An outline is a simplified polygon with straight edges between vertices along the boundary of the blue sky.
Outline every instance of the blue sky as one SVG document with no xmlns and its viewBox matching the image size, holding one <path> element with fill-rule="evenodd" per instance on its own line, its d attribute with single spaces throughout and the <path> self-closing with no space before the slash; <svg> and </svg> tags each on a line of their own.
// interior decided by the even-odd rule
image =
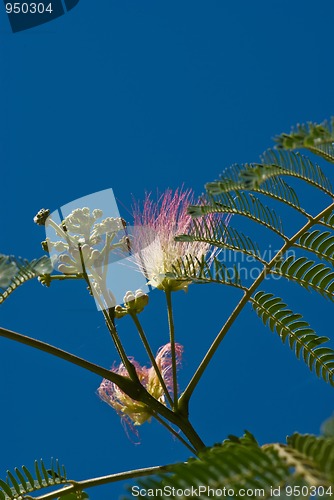
<svg viewBox="0 0 334 500">
<path fill-rule="evenodd" d="M 41 255 L 42 230 L 32 223 L 33 215 L 44 206 L 53 210 L 80 197 L 112 187 L 123 216 L 130 221 L 132 198 L 142 199 L 145 192 L 186 185 L 201 194 L 205 182 L 214 180 L 224 168 L 235 162 L 256 161 L 275 136 L 299 122 L 320 121 L 333 115 L 333 2 L 326 0 L 316 5 L 313 1 L 200 2 L 196 0 L 178 2 L 83 0 L 69 13 L 37 28 L 12 34 L 3 8 L 0 13 L 1 106 L 0 123 L 0 149 L 2 169 L 1 252 L 31 258 Z M 58 457 L 66 465 L 70 478 L 82 479 L 124 470 L 186 459 L 189 453 L 154 422 L 141 427 L 141 446 L 134 446 L 125 436 L 116 413 L 96 397 L 99 377 L 28 348 L 1 339 L 0 392 L 2 398 L 0 474 L 22 464 L 32 466 L 34 458 Z M 288 347 L 264 327 L 248 305 L 228 335 L 201 382 L 191 404 L 192 423 L 208 445 L 222 440 L 229 434 L 239 435 L 247 428 L 262 442 L 281 441 L 294 431 L 317 433 L 323 420 L 333 412 L 333 390 L 295 359 Z M 0 310 L 1 325 L 37 337 L 109 368 L 117 357 L 101 317 L 82 283 L 55 283 L 49 290 L 36 283 L 25 284 Z M 177 338 L 186 348 L 180 382 L 183 388 L 238 298 L 238 293 L 222 287 L 191 286 L 188 294 L 174 294 Z M 292 285 L 277 282 L 271 288 L 305 317 L 322 336 L 332 334 L 331 304 Z M 167 325 L 163 297 L 156 291 L 150 295 L 150 308 L 141 316 L 154 350 L 167 341 Z M 128 350 L 144 364 L 145 360 L 133 327 L 125 318 L 119 328 Z M 125 491 L 122 484 L 90 490 L 91 500 L 115 499 Z M 311 190 L 305 190 L 306 201 L 315 203 Z M 243 222 L 238 226 L 248 233 L 254 227 Z M 299 222 L 289 216 L 288 229 Z M 324 165 L 327 173 L 333 179 L 331 166 Z"/>
</svg>

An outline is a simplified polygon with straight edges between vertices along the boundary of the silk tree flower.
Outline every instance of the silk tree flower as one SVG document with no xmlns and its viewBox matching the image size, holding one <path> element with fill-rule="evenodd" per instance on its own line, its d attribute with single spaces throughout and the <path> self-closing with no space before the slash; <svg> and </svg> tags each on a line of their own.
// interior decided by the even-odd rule
<svg viewBox="0 0 334 500">
<path fill-rule="evenodd" d="M 152 415 L 152 411 L 146 404 L 134 400 L 123 392 L 116 384 L 104 378 L 97 391 L 100 398 L 105 402 L 115 409 L 124 424 L 134 431 L 134 426 L 138 426 L 151 419 Z M 166 404 L 163 388 L 153 366 L 149 368 L 140 366 L 133 358 L 129 358 L 135 367 L 140 382 L 151 395 L 162 404 Z M 159 349 L 155 358 L 157 366 L 160 372 L 168 390 L 172 392 L 173 384 L 171 352 L 171 346 L 169 343 Z M 111 371 L 123 376 L 128 376 L 128 372 L 122 362 L 118 367 L 113 366 Z M 183 346 L 175 343 L 177 367 L 180 365 L 183 351 Z"/>
<path fill-rule="evenodd" d="M 152 286 L 164 290 L 168 289 L 173 291 L 186 290 L 190 282 L 171 277 L 173 273 L 173 267 L 182 259 L 189 256 L 199 260 L 209 253 L 209 260 L 219 251 L 206 242 L 191 241 L 179 242 L 175 240 L 175 236 L 190 232 L 193 224 L 192 218 L 187 211 L 188 206 L 194 204 L 195 198 L 192 190 L 177 189 L 174 193 L 170 190 L 166 190 L 160 197 L 157 202 L 152 201 L 149 194 L 146 197 L 142 209 L 137 203 L 134 209 L 134 222 L 133 251 L 135 261 Z"/>
<path fill-rule="evenodd" d="M 42 222 L 46 225 L 48 236 L 42 246 L 50 253 L 52 262 L 55 268 L 64 275 L 78 275 L 85 272 L 89 280 L 92 292 L 100 308 L 108 308 L 116 305 L 115 298 L 106 285 L 107 270 L 109 262 L 109 256 L 111 252 L 128 253 L 128 239 L 124 230 L 124 221 L 119 217 L 108 217 L 102 220 L 103 212 L 99 209 L 91 210 L 87 207 L 75 209 L 58 224 L 48 216 L 49 211 L 41 210 L 34 219 L 37 224 Z M 49 238 L 52 231 L 56 234 Z"/>
</svg>

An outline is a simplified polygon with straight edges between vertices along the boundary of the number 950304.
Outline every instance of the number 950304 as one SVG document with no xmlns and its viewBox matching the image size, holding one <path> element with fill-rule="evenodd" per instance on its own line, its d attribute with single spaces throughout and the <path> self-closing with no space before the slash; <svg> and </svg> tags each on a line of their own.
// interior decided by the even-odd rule
<svg viewBox="0 0 334 500">
<path fill-rule="evenodd" d="M 6 5 L 6 10 L 7 14 L 40 14 L 47 13 L 51 14 L 53 11 L 52 7 L 52 3 L 47 4 L 49 5 L 44 5 L 44 3 L 25 2 L 21 3 L 22 2 L 16 2 L 12 3 L 8 2 Z"/>
</svg>

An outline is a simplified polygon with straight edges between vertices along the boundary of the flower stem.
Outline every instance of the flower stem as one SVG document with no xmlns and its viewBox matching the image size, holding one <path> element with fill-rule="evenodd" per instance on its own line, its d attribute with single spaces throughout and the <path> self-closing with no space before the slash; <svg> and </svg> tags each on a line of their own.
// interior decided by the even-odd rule
<svg viewBox="0 0 334 500">
<path fill-rule="evenodd" d="M 115 346 L 120 357 L 129 374 L 130 378 L 136 382 L 139 381 L 138 376 L 136 370 L 134 366 L 130 361 L 127 356 L 123 346 L 119 338 L 117 331 L 113 322 L 110 316 L 106 310 L 102 308 L 102 310 L 106 323 L 108 329 L 114 342 Z"/>
<path fill-rule="evenodd" d="M 180 435 L 177 431 L 160 417 L 157 413 L 153 413 L 154 418 L 170 432 L 178 439 L 195 455 L 197 455 L 197 453 L 195 449 L 184 439 Z"/>
<path fill-rule="evenodd" d="M 175 339 L 175 331 L 173 315 L 171 294 L 171 290 L 167 288 L 165 290 L 167 305 L 168 319 L 170 339 L 171 349 L 172 366 L 173 384 L 174 401 L 173 406 L 174 411 L 177 411 L 178 403 L 178 395 L 177 372 L 176 360 Z"/>
<path fill-rule="evenodd" d="M 127 370 L 129 375 L 132 380 L 139 383 L 139 381 L 136 370 L 132 363 L 129 360 L 126 354 L 115 327 L 110 315 L 106 311 L 104 305 L 96 293 L 95 297 L 98 304 L 103 313 L 106 323 L 108 329 L 111 335 L 117 350 L 122 361 Z M 92 296 L 93 294 L 88 274 L 87 273 L 83 256 L 82 251 L 81 244 L 79 244 L 79 248 L 81 263 L 83 271 L 83 276 L 88 286 L 88 290 Z"/>
<path fill-rule="evenodd" d="M 155 412 L 162 416 L 175 425 L 178 426 L 197 452 L 206 447 L 188 420 L 181 415 L 175 413 L 158 401 L 146 391 L 139 381 L 135 381 L 115 373 L 102 367 L 54 346 L 33 338 L 2 328 L 0 328 L 0 336 L 24 344 L 55 356 L 85 369 L 98 375 L 103 378 L 109 380 L 119 387 L 123 392 L 133 399 L 144 403 Z"/>
<path fill-rule="evenodd" d="M 130 315 L 135 324 L 138 331 L 140 337 L 146 350 L 153 367 L 154 367 L 157 376 L 167 398 L 172 408 L 173 404 L 173 401 L 170 395 L 162 375 L 157 364 L 154 356 L 146 336 L 141 324 L 136 313 L 134 312 L 130 312 Z"/>
</svg>

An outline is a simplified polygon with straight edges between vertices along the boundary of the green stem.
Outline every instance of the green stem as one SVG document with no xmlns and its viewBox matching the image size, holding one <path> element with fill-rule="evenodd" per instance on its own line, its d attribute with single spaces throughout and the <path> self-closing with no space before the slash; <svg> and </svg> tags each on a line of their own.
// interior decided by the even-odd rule
<svg viewBox="0 0 334 500">
<path fill-rule="evenodd" d="M 155 412 L 153 415 L 156 420 L 162 425 L 178 439 L 195 455 L 197 455 L 196 450 L 185 441 L 179 433 L 174 429 L 157 414 Z"/>
<path fill-rule="evenodd" d="M 126 394 L 134 400 L 143 402 L 154 411 L 165 418 L 173 424 L 179 427 L 180 429 L 189 440 L 197 452 L 206 447 L 188 420 L 182 416 L 174 413 L 164 405 L 151 396 L 141 384 L 128 378 L 117 374 L 100 366 L 83 359 L 49 344 L 27 336 L 2 328 L 0 328 L 0 336 L 29 346 L 70 362 L 114 383 Z"/>
<path fill-rule="evenodd" d="M 167 465 L 163 466 L 156 466 L 113 474 L 109 475 L 85 480 L 79 481 L 71 481 L 71 485 L 58 490 L 34 498 L 34 500 L 52 500 L 74 492 L 79 490 L 81 491 L 89 488 L 117 482 L 161 473 L 170 471 L 173 466 Z"/>
<path fill-rule="evenodd" d="M 332 203 L 315 217 L 308 216 L 308 222 L 290 238 L 286 240 L 281 248 L 267 265 L 266 264 L 258 277 L 249 288 L 245 291 L 243 296 L 222 328 L 216 337 L 185 390 L 179 400 L 180 411 L 187 416 L 188 412 L 188 407 L 190 398 L 208 365 L 223 339 L 247 303 L 254 292 L 270 272 L 274 265 L 282 258 L 284 254 L 303 234 L 334 209 L 334 203 Z"/>
<path fill-rule="evenodd" d="M 99 305 L 99 306 L 103 313 L 106 323 L 108 329 L 111 335 L 117 350 L 123 363 L 126 368 L 131 379 L 139 384 L 139 381 L 136 370 L 132 363 L 131 363 L 126 355 L 125 351 L 121 342 L 119 338 L 114 324 L 109 315 L 106 311 L 104 306 L 98 294 L 95 294 L 95 298 Z M 83 270 L 83 276 L 88 286 L 89 292 L 93 295 L 92 291 L 89 277 L 87 273 L 83 256 L 82 251 L 81 244 L 79 244 L 79 250 L 82 268 Z"/>
<path fill-rule="evenodd" d="M 173 401 L 169 393 L 166 385 L 160 370 L 157 364 L 154 356 L 141 324 L 136 313 L 130 311 L 129 313 L 136 326 L 140 337 L 146 350 L 153 367 L 166 396 L 172 408 L 173 405 Z"/>
<path fill-rule="evenodd" d="M 41 341 L 12 331 L 4 328 L 0 328 L 0 336 L 29 346 L 57 357 L 83 368 L 100 376 L 101 377 L 111 381 L 121 388 L 125 393 L 134 399 L 139 399 L 141 390 L 140 392 L 138 385 L 128 378 L 117 374 L 100 366 L 90 362 L 73 354 Z"/>
<path fill-rule="evenodd" d="M 74 275 L 69 274 L 53 275 L 48 275 L 50 280 L 50 281 L 59 280 L 78 279 L 83 279 L 83 275 L 80 273 L 76 274 L 72 274 Z"/>
<path fill-rule="evenodd" d="M 173 315 L 171 294 L 171 290 L 165 288 L 165 292 L 167 304 L 168 318 L 169 330 L 171 349 L 172 368 L 173 386 L 173 392 L 174 398 L 173 407 L 175 411 L 177 411 L 178 403 L 178 396 L 177 373 L 176 353 L 175 344 L 175 331 Z"/>
<path fill-rule="evenodd" d="M 139 382 L 138 377 L 136 370 L 134 366 L 130 361 L 127 356 L 123 346 L 120 340 L 116 329 L 108 313 L 105 309 L 102 309 L 103 314 L 106 322 L 107 327 L 110 333 L 120 357 L 129 374 L 130 378 L 135 381 Z"/>
</svg>

